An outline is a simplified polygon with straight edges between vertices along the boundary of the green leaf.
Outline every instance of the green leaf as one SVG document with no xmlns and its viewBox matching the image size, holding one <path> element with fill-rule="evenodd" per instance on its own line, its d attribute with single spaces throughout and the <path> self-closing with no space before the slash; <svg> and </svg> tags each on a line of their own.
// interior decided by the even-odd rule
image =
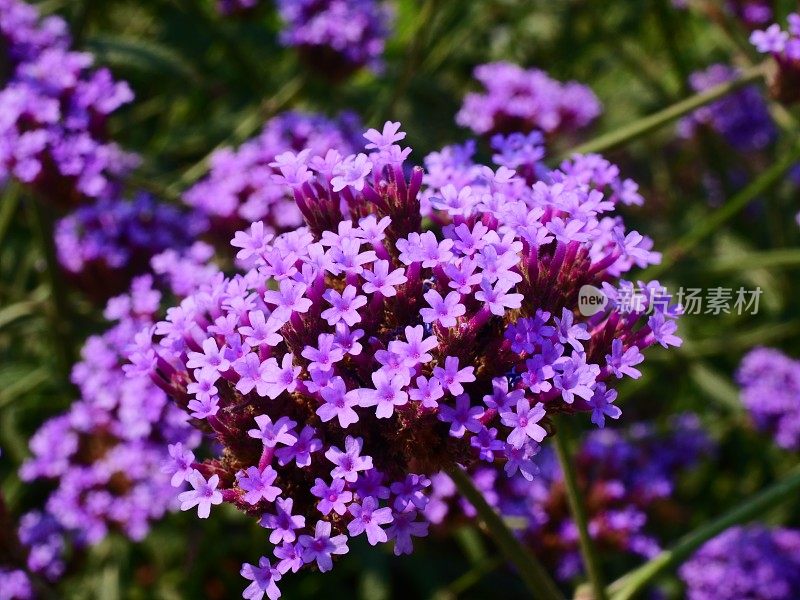
<svg viewBox="0 0 800 600">
<path fill-rule="evenodd" d="M 800 467 L 796 467 L 782 480 L 743 502 L 720 517 L 686 535 L 673 547 L 660 553 L 656 557 L 612 583 L 608 590 L 613 600 L 629 600 L 637 594 L 657 576 L 664 571 L 680 564 L 704 543 L 734 525 L 762 516 L 765 511 L 790 498 L 795 497 L 800 487 Z"/>
</svg>

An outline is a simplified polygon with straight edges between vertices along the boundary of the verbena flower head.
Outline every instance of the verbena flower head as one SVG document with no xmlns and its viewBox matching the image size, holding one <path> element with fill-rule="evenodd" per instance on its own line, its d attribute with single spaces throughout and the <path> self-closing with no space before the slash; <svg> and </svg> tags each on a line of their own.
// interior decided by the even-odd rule
<svg viewBox="0 0 800 600">
<path fill-rule="evenodd" d="M 410 150 L 397 144 L 406 137 L 397 123 L 386 123 L 382 131 L 368 130 L 366 153 L 344 156 L 330 151 L 323 160 L 304 151 L 282 155 L 277 166 L 307 225 L 273 238 L 258 221 L 231 241 L 252 268 L 231 278 L 214 280 L 173 308 L 152 332 L 152 344 L 141 343 L 130 355 L 132 374 L 146 373 L 217 442 L 214 458 L 199 464 L 190 479 L 194 490 L 182 496 L 183 507 L 205 517 L 222 500 L 259 519 L 276 545 L 274 558 L 242 571 L 264 591 L 282 575 L 307 563 L 329 570 L 333 556 L 347 552 L 347 538 L 365 535 L 372 544 L 394 540 L 396 553 L 411 550 L 411 537 L 425 530 L 416 514 L 425 507 L 430 474 L 480 459 L 473 441 L 493 434 L 500 446 L 492 457 L 522 466 L 548 434 L 550 413 L 591 412 L 596 423 L 620 416 L 614 405 L 614 381 L 624 376 L 639 377 L 640 350 L 654 343 L 676 344 L 674 313 L 661 296 L 652 294 L 649 316 L 618 311 L 617 276 L 634 266 L 659 260 L 635 232 L 627 232 L 602 192 L 559 172 L 531 187 L 508 169 L 482 169 L 484 190 L 463 190 L 463 207 L 436 209 L 441 228 L 423 229 L 420 200 L 424 170 L 403 166 Z M 604 286 L 611 297 L 606 309 L 586 320 L 574 311 L 582 285 Z"/>
<path fill-rule="evenodd" d="M 23 569 L 8 569 L 0 566 L 0 600 L 29 600 L 34 598 L 34 590 L 28 574 Z"/>
<path fill-rule="evenodd" d="M 575 456 L 576 471 L 587 504 L 590 534 L 600 552 L 627 553 L 650 557 L 659 551 L 659 542 L 651 532 L 651 516 L 655 505 L 670 499 L 680 472 L 698 461 L 712 446 L 695 417 L 681 414 L 665 429 L 648 424 L 639 424 L 626 430 L 606 429 L 589 433 Z M 479 463 L 471 473 L 473 481 L 489 503 L 504 517 L 514 521 L 516 530 L 526 544 L 564 580 L 572 579 L 583 570 L 579 549 L 576 525 L 570 516 L 562 474 L 552 448 L 548 444 L 534 457 L 529 457 L 525 469 L 508 478 L 501 465 L 489 467 Z M 452 480 L 444 473 L 432 477 L 432 496 L 424 515 L 439 528 L 476 516 L 474 507 L 458 494 Z M 483 440 L 473 438 L 483 452 L 496 452 L 501 446 L 491 435 Z"/>
<path fill-rule="evenodd" d="M 800 88 L 800 13 L 792 13 L 787 16 L 788 24 L 788 30 L 783 30 L 779 24 L 774 23 L 765 29 L 753 31 L 750 37 L 750 41 L 760 53 L 771 55 L 777 64 L 778 70 L 772 82 L 771 91 L 774 97 L 783 102 L 790 103 L 800 100 L 798 92 Z"/>
<path fill-rule="evenodd" d="M 378 0 L 278 0 L 278 11 L 284 23 L 280 38 L 283 45 L 298 48 L 306 62 L 326 76 L 335 79 L 346 76 L 364 65 L 378 71 L 382 66 L 382 57 L 392 15 L 388 5 Z"/>
<path fill-rule="evenodd" d="M 302 216 L 293 199 L 291 193 L 281 181 L 278 158 L 286 152 L 296 153 L 305 149 L 309 150 L 309 159 L 323 159 L 331 149 L 343 155 L 349 155 L 359 147 L 358 135 L 361 129 L 357 116 L 347 112 L 334 119 L 298 112 L 286 112 L 269 120 L 258 137 L 245 143 L 237 149 L 227 148 L 215 152 L 212 158 L 208 175 L 184 193 L 184 201 L 192 208 L 210 219 L 212 232 L 228 242 L 235 232 L 255 221 L 263 221 L 269 233 L 281 232 L 296 228 L 302 224 Z"/>
<path fill-rule="evenodd" d="M 576 82 L 562 83 L 551 78 L 543 71 L 536 69 L 525 69 L 510 62 L 496 62 L 477 66 L 474 76 L 483 86 L 485 91 L 468 93 L 465 97 L 463 105 L 456 117 L 457 123 L 480 135 L 500 133 L 528 132 L 538 130 L 550 135 L 560 132 L 568 132 L 584 127 L 594 120 L 601 112 L 600 102 L 588 87 Z"/>
<path fill-rule="evenodd" d="M 31 439 L 30 448 L 33 456 L 23 464 L 19 475 L 25 482 L 41 478 L 57 483 L 44 508 L 62 533 L 78 546 L 96 544 L 112 529 L 139 541 L 147 532 L 151 521 L 160 517 L 175 504 L 173 486 L 181 486 L 191 473 L 192 451 L 199 441 L 199 434 L 187 425 L 188 419 L 147 376 L 125 373 L 123 356 L 131 345 L 138 346 L 151 326 L 159 308 L 161 294 L 152 288 L 152 276 L 142 276 L 134 280 L 130 293 L 109 300 L 105 315 L 114 325 L 103 334 L 90 337 L 82 350 L 82 360 L 73 368 L 72 379 L 81 395 L 66 412 L 47 421 Z M 159 258 L 159 269 L 169 281 L 170 268 L 191 274 L 193 288 L 214 276 L 214 272 L 199 263 L 208 253 L 198 246 L 180 258 L 170 253 Z M 168 470 L 162 469 L 167 455 L 183 463 L 183 472 L 174 466 Z M 23 544 L 30 546 L 38 542 L 21 537 Z M 176 294 L 182 282 L 169 285 Z M 50 552 L 54 561 L 59 558 L 56 552 Z"/>
<path fill-rule="evenodd" d="M 790 358 L 777 349 L 765 348 L 757 348 L 748 353 L 741 362 L 736 377 L 737 381 L 741 388 L 741 398 L 743 403 L 759 430 L 774 436 L 775 443 L 780 447 L 791 450 L 800 450 L 800 361 Z"/>
<path fill-rule="evenodd" d="M 772 0 L 727 0 L 726 5 L 729 12 L 749 29 L 753 29 L 767 25 L 773 18 Z"/>
<path fill-rule="evenodd" d="M 125 82 L 115 82 L 107 69 L 92 69 L 91 55 L 69 51 L 66 29 L 61 21 L 53 18 L 35 23 L 32 8 L 16 0 L 3 0 L 0 6 L 0 50 L 5 52 L 9 65 L 8 79 L 0 95 L 0 182 L 12 178 L 35 187 L 50 201 L 64 205 L 74 204 L 82 197 L 105 197 L 113 194 L 120 177 L 136 164 L 136 159 L 108 141 L 104 131 L 107 117 L 134 97 Z"/>
<path fill-rule="evenodd" d="M 140 194 L 131 200 L 114 198 L 102 199 L 82 206 L 56 224 L 55 243 L 59 262 L 73 283 L 95 298 L 104 299 L 127 288 L 133 276 L 146 272 L 153 256 L 171 248 L 177 250 L 186 248 L 196 236 L 205 229 L 205 220 L 195 214 L 186 214 L 172 206 L 158 202 L 147 194 Z"/>
<path fill-rule="evenodd" d="M 762 150 L 774 142 L 777 132 L 764 98 L 757 86 L 747 86 L 729 94 L 719 100 L 697 110 L 691 116 L 679 121 L 678 131 L 684 138 L 694 136 L 698 127 L 708 127 L 721 136 L 736 150 L 745 153 Z M 719 84 L 735 79 L 738 75 L 737 69 L 721 64 L 715 64 L 702 71 L 691 74 L 690 82 L 693 89 L 699 93 Z"/>
<path fill-rule="evenodd" d="M 800 530 L 780 528 L 769 529 L 760 523 L 748 526 L 731 528 L 705 544 L 680 568 L 680 576 L 686 586 L 686 597 L 690 600 L 737 600 L 745 598 L 757 598 L 765 600 L 784 600 L 800 597 Z"/>
</svg>

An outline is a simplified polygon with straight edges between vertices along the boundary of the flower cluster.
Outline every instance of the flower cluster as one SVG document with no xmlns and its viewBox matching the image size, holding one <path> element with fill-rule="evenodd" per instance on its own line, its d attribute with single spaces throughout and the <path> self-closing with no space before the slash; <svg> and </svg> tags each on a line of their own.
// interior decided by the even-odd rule
<svg viewBox="0 0 800 600">
<path fill-rule="evenodd" d="M 621 178 L 619 168 L 598 154 L 576 155 L 562 162 L 557 170 L 551 171 L 541 162 L 545 154 L 542 135 L 537 131 L 526 134 L 515 133 L 508 135 L 497 134 L 491 137 L 492 159 L 496 166 L 514 170 L 518 177 L 506 184 L 515 186 L 514 194 L 532 203 L 536 182 L 557 183 L 563 180 L 600 192 L 610 204 L 642 205 L 644 200 L 638 191 L 638 185 L 631 179 Z M 474 209 L 469 200 L 493 193 L 492 180 L 485 176 L 486 166 L 473 162 L 477 143 L 473 140 L 469 140 L 463 144 L 447 146 L 439 151 L 429 154 L 424 160 L 426 170 L 423 180 L 425 187 L 421 194 L 421 211 L 424 216 L 436 218 L 434 205 L 440 210 L 445 207 L 451 214 L 466 213 Z M 642 255 L 637 263 L 641 267 L 659 258 L 655 255 Z M 644 249 L 650 249 L 648 242 L 644 238 L 639 245 Z"/>
<path fill-rule="evenodd" d="M 577 82 L 561 83 L 551 78 L 543 71 L 536 69 L 525 69 L 510 62 L 496 62 L 478 66 L 473 74 L 486 90 L 481 93 L 475 92 L 467 94 L 456 118 L 458 124 L 471 129 L 477 134 L 528 132 L 538 130 L 550 135 L 560 132 L 574 131 L 591 123 L 601 112 L 600 102 L 589 88 Z"/>
<path fill-rule="evenodd" d="M 186 248 L 196 236 L 205 229 L 205 220 L 196 215 L 186 215 L 174 207 L 156 201 L 148 194 L 140 194 L 131 200 L 113 199 L 101 199 L 94 203 L 83 205 L 57 223 L 55 231 L 55 243 L 59 262 L 72 281 L 88 293 L 106 298 L 127 288 L 132 277 L 146 271 L 152 257 L 166 250 Z"/>
<path fill-rule="evenodd" d="M 54 17 L 40 21 L 34 8 L 18 0 L 0 0 L 0 48 L 4 51 L 9 70 L 5 86 L 0 93 L 0 182 L 12 178 L 34 186 L 52 202 L 63 205 L 75 204 L 83 197 L 97 198 L 113 195 L 119 178 L 136 163 L 136 159 L 108 141 L 104 130 L 108 116 L 134 97 L 127 83 L 114 81 L 107 69 L 92 69 L 92 57 L 86 54 L 68 51 L 69 41 L 64 22 Z"/>
<path fill-rule="evenodd" d="M 391 10 L 379 0 L 278 0 L 278 9 L 284 24 L 280 39 L 285 46 L 297 47 L 308 64 L 326 76 L 336 79 L 347 75 L 365 65 L 377 71 L 382 67 L 382 56 L 391 20 Z"/>
<path fill-rule="evenodd" d="M 646 423 L 638 424 L 625 431 L 606 429 L 589 433 L 575 457 L 577 475 L 587 505 L 590 534 L 600 552 L 628 553 L 651 557 L 659 550 L 658 542 L 649 531 L 653 512 L 673 495 L 676 480 L 680 472 L 698 461 L 710 448 L 710 442 L 693 415 L 680 415 L 665 431 Z M 488 503 L 514 525 L 515 530 L 524 542 L 546 563 L 552 565 L 560 580 L 571 579 L 582 571 L 576 525 L 570 516 L 562 474 L 551 446 L 544 446 L 534 460 L 535 474 L 530 481 L 521 473 L 507 479 L 497 467 L 479 466 L 471 473 L 475 486 L 482 491 Z M 462 517 L 474 518 L 475 508 L 458 494 L 452 481 L 445 473 L 432 476 L 432 496 L 424 515 L 439 528 Z"/>
<path fill-rule="evenodd" d="M 362 127 L 353 113 L 345 113 L 332 120 L 322 116 L 297 112 L 286 112 L 269 120 L 258 137 L 245 143 L 237 150 L 226 148 L 215 152 L 211 159 L 209 175 L 185 192 L 183 199 L 194 210 L 208 217 L 212 232 L 227 243 L 236 231 L 260 219 L 272 231 L 283 232 L 302 225 L 302 216 L 292 197 L 280 180 L 280 171 L 272 164 L 278 155 L 288 151 L 297 152 L 307 149 L 311 157 L 323 157 L 331 149 L 346 155 L 356 151 L 360 144 L 357 137 Z"/>
<path fill-rule="evenodd" d="M 774 97 L 783 102 L 791 103 L 800 100 L 799 88 L 800 90 L 800 13 L 791 13 L 788 17 L 788 30 L 784 31 L 779 24 L 773 23 L 766 29 L 753 31 L 750 37 L 750 41 L 759 52 L 771 55 L 778 65 L 778 72 L 772 83 L 771 90 Z"/>
<path fill-rule="evenodd" d="M 260 220 L 232 240 L 240 263 L 251 267 L 241 275 L 210 281 L 176 307 L 129 351 L 131 375 L 147 374 L 215 440 L 214 457 L 186 470 L 188 454 L 175 454 L 175 468 L 194 488 L 180 495 L 182 506 L 208 518 L 212 506 L 228 501 L 267 528 L 276 558 L 245 565 L 241 573 L 252 582 L 244 596 L 277 598 L 280 576 L 313 563 L 324 572 L 332 567 L 332 556 L 348 552 L 347 538 L 364 534 L 371 544 L 394 540 L 396 553 L 410 552 L 413 538 L 427 529 L 417 514 L 426 507 L 430 475 L 472 461 L 503 459 L 506 473 L 529 472 L 539 443 L 548 435 L 550 413 L 590 411 L 596 424 L 619 416 L 613 382 L 623 377 L 639 377 L 644 347 L 677 345 L 675 311 L 666 298 L 653 295 L 649 316 L 620 313 L 616 307 L 620 273 L 659 260 L 643 237 L 609 214 L 616 204 L 601 191 L 561 170 L 529 187 L 507 167 L 481 169 L 482 185 L 430 200 L 441 228 L 424 230 L 419 197 L 425 171 L 403 165 L 411 150 L 397 145 L 405 136 L 397 123 L 386 123 L 382 131 L 368 130 L 366 152 L 342 157 L 335 149 L 316 157 L 307 151 L 282 153 L 273 161 L 308 226 L 274 237 Z M 587 319 L 574 312 L 582 285 L 602 286 L 611 298 L 607 308 Z"/>
<path fill-rule="evenodd" d="M 124 353 L 152 323 L 159 309 L 161 294 L 152 287 L 153 279 L 148 275 L 134 279 L 130 293 L 110 300 L 104 315 L 115 324 L 103 334 L 89 337 L 82 351 L 82 359 L 73 369 L 72 380 L 81 393 L 66 413 L 48 420 L 31 439 L 30 448 L 33 455 L 22 467 L 20 473 L 23 480 L 48 479 L 58 484 L 46 503 L 46 513 L 56 520 L 55 525 L 77 546 L 94 544 L 102 540 L 110 529 L 121 531 L 132 539 L 141 539 L 147 532 L 151 521 L 161 516 L 175 502 L 171 482 L 176 478 L 162 469 L 167 453 L 167 444 L 172 443 L 187 453 L 200 441 L 197 432 L 187 425 L 188 418 L 145 376 L 127 376 L 124 370 Z M 171 270 L 191 273 L 193 288 L 215 276 L 215 271 L 198 263 L 209 254 L 205 247 L 194 247 L 181 257 L 173 253 L 159 257 L 160 270 L 173 291 L 178 287 L 169 282 Z M 33 547 L 42 546 L 41 535 L 27 536 L 21 531 L 21 542 L 31 548 L 31 556 L 58 558 L 59 552 L 35 551 Z M 34 569 L 56 568 L 49 564 L 43 564 Z"/>
<path fill-rule="evenodd" d="M 698 127 L 706 126 L 721 136 L 734 148 L 743 153 L 747 153 L 762 150 L 774 142 L 777 132 L 764 98 L 756 85 L 745 87 L 695 111 L 692 115 L 680 121 L 678 129 L 680 135 L 686 138 L 693 137 Z M 737 69 L 721 64 L 715 64 L 702 71 L 691 74 L 690 83 L 695 91 L 700 92 L 736 78 L 738 74 Z"/>
<path fill-rule="evenodd" d="M 754 29 L 766 25 L 772 20 L 773 16 L 772 4 L 771 0 L 727 0 L 726 5 L 727 10 L 746 27 L 750 29 Z"/>
<path fill-rule="evenodd" d="M 742 402 L 759 429 L 773 436 L 777 445 L 785 449 L 800 450 L 800 361 L 792 359 L 778 350 L 769 348 L 755 348 L 744 357 L 736 375 L 737 382 L 741 387 Z"/>
<path fill-rule="evenodd" d="M 747 598 L 756 598 L 764 600 L 784 600 L 800 597 L 800 530 L 778 528 L 771 529 L 759 524 L 731 528 L 708 542 L 688 561 L 680 568 L 680 575 L 686 586 L 686 597 L 690 600 L 737 600 Z"/>
<path fill-rule="evenodd" d="M 0 600 L 28 600 L 34 597 L 33 587 L 29 578 L 25 571 L 21 569 L 7 569 L 0 566 Z"/>
</svg>

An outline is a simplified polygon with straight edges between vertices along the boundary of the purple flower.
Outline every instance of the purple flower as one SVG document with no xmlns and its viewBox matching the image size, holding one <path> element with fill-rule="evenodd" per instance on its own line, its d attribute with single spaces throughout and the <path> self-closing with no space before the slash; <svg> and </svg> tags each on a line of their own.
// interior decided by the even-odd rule
<svg viewBox="0 0 800 600">
<path fill-rule="evenodd" d="M 408 401 L 408 393 L 402 390 L 409 383 L 402 375 L 391 376 L 383 371 L 378 371 L 372 374 L 372 379 L 375 389 L 362 389 L 360 395 L 360 404 L 364 407 L 376 406 L 376 418 L 387 418 L 391 417 L 396 406 L 404 406 Z"/>
<path fill-rule="evenodd" d="M 224 357 L 223 348 L 219 348 L 216 342 L 212 337 L 203 341 L 202 347 L 204 352 L 189 352 L 186 367 L 194 369 L 202 369 L 207 373 L 212 373 L 221 374 L 227 371 L 231 368 L 231 363 Z"/>
<path fill-rule="evenodd" d="M 395 297 L 398 292 L 394 289 L 407 281 L 403 268 L 398 268 L 390 272 L 389 270 L 390 266 L 389 262 L 384 260 L 374 262 L 372 270 L 365 270 L 362 274 L 366 282 L 363 286 L 363 291 L 367 293 L 378 293 L 385 297 Z"/>
<path fill-rule="evenodd" d="M 424 494 L 425 488 L 429 487 L 431 482 L 427 477 L 415 474 L 409 474 L 403 482 L 395 482 L 390 487 L 391 493 L 395 495 L 394 505 L 394 510 L 398 512 L 404 512 L 410 503 L 418 509 L 423 510 L 429 499 Z"/>
<path fill-rule="evenodd" d="M 333 170 L 335 176 L 331 181 L 333 191 L 338 192 L 349 186 L 353 187 L 357 192 L 363 190 L 365 179 L 372 169 L 372 164 L 364 153 L 356 156 L 350 156 Z"/>
<path fill-rule="evenodd" d="M 276 566 L 279 573 L 284 574 L 291 570 L 294 574 L 301 569 L 304 563 L 302 556 L 302 549 L 299 544 L 294 544 L 285 542 L 280 546 L 275 548 L 274 553 L 276 558 L 280 559 Z"/>
<path fill-rule="evenodd" d="M 395 340 L 389 343 L 389 351 L 394 353 L 400 356 L 405 366 L 412 368 L 421 363 L 428 363 L 433 360 L 432 355 L 428 353 L 439 345 L 436 336 L 424 337 L 424 330 L 423 326 L 419 325 L 415 327 L 406 327 L 405 332 L 406 342 Z"/>
<path fill-rule="evenodd" d="M 194 490 L 183 492 L 178 495 L 178 499 L 181 503 L 181 510 L 185 511 L 197 506 L 198 508 L 198 517 L 204 519 L 209 517 L 211 506 L 221 504 L 223 499 L 222 493 L 217 488 L 219 481 L 219 476 L 214 474 L 207 480 L 196 470 L 188 476 L 188 480 Z"/>
<path fill-rule="evenodd" d="M 443 398 L 444 391 L 439 380 L 435 378 L 427 379 L 423 376 L 419 376 L 416 380 L 416 387 L 409 389 L 409 397 L 412 401 L 419 402 L 425 408 L 437 408 L 439 399 Z"/>
<path fill-rule="evenodd" d="M 436 290 L 430 290 L 423 295 L 430 307 L 421 309 L 420 313 L 425 323 L 432 323 L 437 322 L 444 327 L 455 327 L 457 318 L 464 315 L 466 311 L 464 305 L 460 303 L 460 293 L 453 291 L 448 293 L 444 299 Z"/>
<path fill-rule="evenodd" d="M 517 401 L 524 398 L 525 392 L 517 389 L 509 391 L 509 386 L 508 379 L 504 377 L 492 379 L 492 394 L 484 396 L 483 399 L 488 408 L 494 409 L 502 412 L 510 406 L 515 405 Z"/>
<path fill-rule="evenodd" d="M 547 434 L 546 430 L 538 424 L 546 415 L 543 403 L 538 403 L 531 408 L 527 399 L 520 399 L 516 405 L 516 412 L 509 411 L 501 413 L 501 419 L 503 424 L 513 428 L 508 437 L 508 443 L 517 448 L 521 448 L 529 439 L 537 442 L 541 442 Z"/>
<path fill-rule="evenodd" d="M 281 579 L 281 573 L 270 565 L 270 561 L 265 557 L 260 557 L 258 568 L 250 563 L 245 563 L 242 567 L 240 572 L 241 576 L 248 580 L 252 581 L 244 591 L 242 597 L 248 600 L 262 600 L 265 595 L 271 600 L 275 600 L 281 596 L 281 592 L 275 583 Z"/>
<path fill-rule="evenodd" d="M 514 284 L 507 281 L 499 281 L 492 287 L 488 280 L 484 278 L 481 283 L 481 290 L 475 294 L 476 299 L 480 301 L 485 302 L 491 313 L 498 316 L 503 316 L 507 308 L 514 309 L 520 308 L 523 297 L 521 294 L 514 293 L 510 294 L 507 293 Z"/>
<path fill-rule="evenodd" d="M 320 498 L 317 507 L 323 515 L 327 515 L 332 511 L 341 516 L 347 512 L 347 506 L 353 499 L 353 494 L 349 491 L 344 491 L 345 483 L 345 479 L 334 479 L 329 486 L 322 479 L 317 478 L 314 485 L 311 489 L 311 493 Z"/>
<path fill-rule="evenodd" d="M 262 526 L 272 530 L 269 539 L 270 543 L 277 545 L 282 542 L 290 543 L 295 541 L 296 537 L 295 530 L 302 529 L 305 525 L 305 517 L 292 514 L 293 503 L 293 499 L 289 498 L 278 498 L 276 504 L 276 514 L 264 514 L 260 522 Z"/>
<path fill-rule="evenodd" d="M 573 324 L 574 316 L 572 312 L 564 307 L 561 319 L 555 316 L 556 332 L 557 338 L 560 343 L 570 345 L 578 352 L 584 351 L 580 340 L 589 340 L 591 337 L 584 324 Z"/>
<path fill-rule="evenodd" d="M 332 447 L 325 453 L 325 457 L 336 466 L 331 472 L 331 476 L 335 479 L 342 478 L 348 482 L 355 482 L 358 476 L 358 472 L 373 468 L 371 457 L 360 457 L 363 446 L 363 440 L 360 438 L 354 438 L 348 435 L 345 442 L 345 451 L 343 452 L 336 447 Z"/>
<path fill-rule="evenodd" d="M 323 296 L 332 306 L 332 307 L 322 312 L 322 318 L 326 319 L 330 325 L 335 325 L 343 320 L 348 326 L 353 326 L 362 319 L 357 310 L 368 302 L 365 296 L 356 296 L 356 288 L 349 284 L 341 294 L 335 290 L 327 290 Z"/>
<path fill-rule="evenodd" d="M 354 407 L 359 406 L 361 393 L 357 390 L 348 391 L 344 382 L 339 376 L 332 378 L 327 386 L 323 387 L 319 393 L 326 402 L 315 410 L 323 422 L 327 422 L 336 417 L 340 426 L 344 429 L 350 425 L 359 421 L 359 419 Z"/>
<path fill-rule="evenodd" d="M 606 389 L 606 385 L 602 383 L 598 383 L 594 393 L 589 402 L 592 408 L 592 415 L 591 420 L 599 427 L 604 427 L 605 423 L 605 417 L 607 416 L 613 419 L 617 419 L 622 415 L 622 410 L 612 404 L 616 399 L 617 395 L 617 391 L 612 389 Z"/>
<path fill-rule="evenodd" d="M 457 397 L 465 392 L 462 384 L 477 381 L 474 372 L 474 367 L 470 366 L 459 369 L 459 362 L 457 357 L 449 356 L 445 358 L 445 364 L 444 368 L 436 366 L 433 371 L 433 376 L 441 383 L 442 387 Z"/>
<path fill-rule="evenodd" d="M 387 533 L 380 526 L 393 522 L 392 511 L 390 507 L 377 508 L 377 501 L 372 497 L 366 497 L 361 504 L 351 504 L 348 509 L 353 518 L 348 525 L 348 531 L 352 537 L 365 532 L 370 545 L 375 545 L 378 543 L 387 541 Z"/>
<path fill-rule="evenodd" d="M 288 465 L 293 459 L 299 467 L 308 467 L 311 463 L 311 454 L 322 449 L 323 446 L 321 441 L 315 437 L 316 432 L 314 428 L 310 426 L 304 426 L 297 439 L 292 445 L 277 449 L 275 453 L 281 465 Z"/>
<path fill-rule="evenodd" d="M 306 564 L 315 561 L 320 571 L 323 572 L 329 571 L 332 567 L 332 562 L 331 555 L 338 555 L 348 553 L 347 536 L 343 535 L 339 535 L 331 537 L 331 525 L 329 522 L 320 520 L 316 524 L 313 536 L 305 535 L 300 536 L 299 543 L 303 548 L 303 559 Z"/>
<path fill-rule="evenodd" d="M 467 430 L 477 434 L 483 427 L 479 419 L 484 413 L 483 408 L 476 406 L 474 407 L 470 405 L 470 399 L 468 395 L 463 394 L 456 397 L 456 407 L 452 408 L 446 405 L 442 405 L 439 409 L 439 419 L 450 424 L 450 435 L 460 438 L 464 435 Z"/>
<path fill-rule="evenodd" d="M 392 524 L 386 531 L 388 538 L 395 541 L 394 554 L 398 556 L 411 553 L 413 549 L 412 540 L 412 536 L 422 537 L 427 535 L 429 523 L 422 521 L 415 521 L 417 516 L 417 512 L 413 510 L 394 514 Z"/>
<path fill-rule="evenodd" d="M 641 376 L 641 372 L 633 367 L 643 361 L 644 357 L 639 351 L 638 347 L 634 345 L 625 350 L 621 339 L 616 339 L 612 341 L 612 353 L 606 356 L 607 365 L 610 372 L 618 378 L 622 378 L 625 374 L 637 380 Z"/>
<path fill-rule="evenodd" d="M 245 491 L 244 500 L 251 505 L 255 505 L 263 499 L 269 502 L 273 501 L 281 494 L 281 489 L 272 485 L 277 477 L 277 472 L 268 466 L 261 473 L 257 467 L 250 467 L 245 471 L 237 474 L 237 482 L 240 488 Z"/>
<path fill-rule="evenodd" d="M 184 447 L 182 443 L 177 443 L 168 445 L 170 459 L 166 461 L 161 471 L 171 476 L 170 484 L 174 487 L 179 487 L 184 481 L 188 481 L 189 477 L 194 471 L 192 465 L 195 460 L 195 456 L 192 451 Z"/>
<path fill-rule="evenodd" d="M 268 415 L 258 415 L 254 419 L 259 429 L 251 429 L 247 432 L 250 437 L 262 440 L 265 447 L 274 448 L 280 443 L 291 446 L 297 442 L 297 437 L 294 431 L 297 423 L 286 417 L 280 417 L 274 424 Z"/>
</svg>

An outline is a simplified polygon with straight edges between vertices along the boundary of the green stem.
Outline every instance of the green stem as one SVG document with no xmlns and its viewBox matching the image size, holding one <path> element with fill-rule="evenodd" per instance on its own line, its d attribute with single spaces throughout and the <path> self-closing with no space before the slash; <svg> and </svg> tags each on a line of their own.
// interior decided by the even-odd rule
<svg viewBox="0 0 800 600">
<path fill-rule="evenodd" d="M 800 467 L 795 467 L 785 479 L 774 484 L 715 520 L 684 536 L 673 548 L 664 551 L 640 567 L 630 572 L 609 586 L 609 591 L 612 595 L 612 600 L 630 600 L 660 573 L 680 563 L 704 543 L 732 526 L 762 515 L 765 511 L 795 495 L 800 488 Z"/>
<path fill-rule="evenodd" d="M 780 181 L 788 170 L 800 160 L 800 143 L 788 153 L 738 193 L 725 202 L 723 206 L 700 221 L 696 225 L 665 252 L 661 263 L 645 270 L 640 277 L 650 279 L 657 277 L 669 269 L 688 252 L 694 248 L 704 239 L 715 232 L 723 224 L 735 216 L 751 202 Z"/>
<path fill-rule="evenodd" d="M 554 436 L 557 456 L 563 476 L 568 502 L 572 516 L 578 528 L 580 550 L 594 594 L 594 600 L 605 600 L 607 596 L 598 557 L 589 532 L 587 515 L 581 499 L 574 467 L 567 437 L 567 425 L 564 420 L 560 420 L 558 433 Z"/>
<path fill-rule="evenodd" d="M 617 147 L 654 131 L 705 105 L 715 101 L 744 86 L 762 79 L 766 72 L 768 64 L 765 62 L 744 71 L 738 78 L 714 87 L 678 102 L 658 112 L 640 119 L 628 125 L 607 133 L 574 148 L 559 157 L 558 161 L 576 154 L 586 154 L 606 151 Z"/>
<path fill-rule="evenodd" d="M 547 600 L 561 600 L 563 596 L 554 582 L 535 556 L 526 548 L 519 541 L 505 524 L 502 519 L 486 501 L 483 495 L 474 485 L 468 474 L 460 467 L 456 465 L 448 470 L 447 474 L 451 477 L 459 491 L 475 508 L 479 516 L 499 547 L 507 560 L 515 566 L 519 575 L 527 587 L 532 597 Z"/>
<path fill-rule="evenodd" d="M 56 255 L 53 237 L 53 222 L 39 198 L 31 198 L 27 205 L 31 207 L 32 217 L 37 231 L 42 252 L 44 256 L 47 281 L 50 290 L 51 308 L 48 312 L 51 323 L 51 332 L 55 339 L 55 344 L 58 349 L 56 353 L 59 368 L 64 378 L 68 380 L 70 371 L 75 361 L 72 333 L 72 316 L 68 300 L 65 293 L 66 288 L 62 279 L 60 268 Z"/>
</svg>

